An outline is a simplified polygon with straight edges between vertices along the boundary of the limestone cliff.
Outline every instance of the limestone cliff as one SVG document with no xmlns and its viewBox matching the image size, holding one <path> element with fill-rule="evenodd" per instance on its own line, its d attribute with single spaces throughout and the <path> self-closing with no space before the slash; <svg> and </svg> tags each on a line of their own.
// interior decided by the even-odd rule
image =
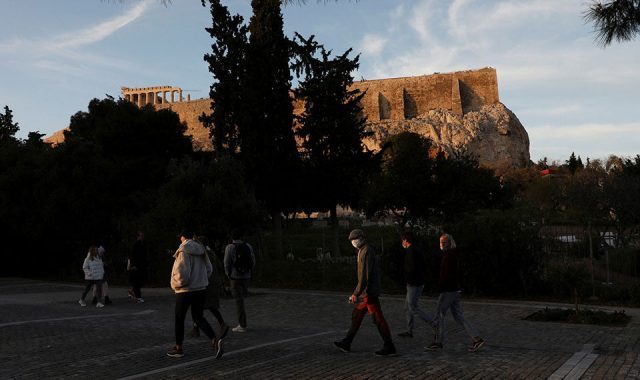
<svg viewBox="0 0 640 380">
<path fill-rule="evenodd" d="M 528 134 L 514 113 L 501 103 L 492 104 L 483 106 L 479 111 L 468 112 L 463 117 L 448 110 L 439 109 L 431 110 L 412 119 L 404 120 L 385 120 L 368 122 L 366 128 L 374 134 L 365 140 L 365 145 L 370 149 L 377 151 L 382 141 L 388 136 L 402 132 L 414 132 L 431 139 L 435 148 L 450 154 L 453 150 L 463 149 L 477 157 L 481 165 L 489 167 L 510 166 L 521 167 L 526 165 L 530 162 Z"/>
</svg>

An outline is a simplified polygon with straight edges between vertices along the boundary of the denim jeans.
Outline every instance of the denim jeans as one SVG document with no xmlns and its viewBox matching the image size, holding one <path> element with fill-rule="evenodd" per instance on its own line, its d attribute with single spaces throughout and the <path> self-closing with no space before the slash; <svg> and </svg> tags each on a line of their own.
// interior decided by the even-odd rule
<svg viewBox="0 0 640 380">
<path fill-rule="evenodd" d="M 232 294 L 235 300 L 239 324 L 242 327 L 247 327 L 246 313 L 244 301 L 244 296 L 247 292 L 247 289 L 249 280 L 245 279 L 230 279 L 231 290 Z"/>
<path fill-rule="evenodd" d="M 454 292 L 450 292 L 440 293 L 436 309 L 437 311 L 436 319 L 437 323 L 436 342 L 442 344 L 444 340 L 445 328 L 445 318 L 447 310 L 450 309 L 454 320 L 465 329 L 466 333 L 473 339 L 479 335 L 476 329 L 464 318 L 460 302 L 460 292 L 456 291 Z"/>
<path fill-rule="evenodd" d="M 407 285 L 406 288 L 407 289 L 405 303 L 405 308 L 407 331 L 411 333 L 413 332 L 414 322 L 414 317 L 416 316 L 423 320 L 432 327 L 434 324 L 434 318 L 422 310 L 419 306 L 419 300 L 423 290 L 424 286 L 413 286 Z"/>
</svg>

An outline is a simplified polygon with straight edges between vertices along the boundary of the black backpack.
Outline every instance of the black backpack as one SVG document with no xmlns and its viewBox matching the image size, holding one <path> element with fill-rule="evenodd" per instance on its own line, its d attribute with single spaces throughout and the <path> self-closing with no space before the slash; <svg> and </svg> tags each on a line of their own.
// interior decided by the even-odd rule
<svg viewBox="0 0 640 380">
<path fill-rule="evenodd" d="M 254 263 L 249 246 L 245 243 L 234 243 L 235 249 L 235 269 L 237 272 L 242 274 L 249 273 L 253 267 Z"/>
</svg>

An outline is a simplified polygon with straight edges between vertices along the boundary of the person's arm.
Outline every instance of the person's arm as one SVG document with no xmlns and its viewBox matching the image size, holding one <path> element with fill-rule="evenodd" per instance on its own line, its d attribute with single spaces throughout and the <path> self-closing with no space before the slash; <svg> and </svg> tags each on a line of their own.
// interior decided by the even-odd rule
<svg viewBox="0 0 640 380">
<path fill-rule="evenodd" d="M 89 259 L 88 257 L 84 260 L 82 268 L 84 273 L 88 277 L 90 276 Z"/>
<path fill-rule="evenodd" d="M 359 255 L 358 260 L 362 262 L 358 264 L 358 282 L 353 294 L 357 299 L 367 287 L 368 277 L 368 269 L 369 265 L 368 250 L 365 249 L 362 253 L 362 256 Z"/>
<path fill-rule="evenodd" d="M 174 281 L 176 289 L 182 288 L 189 284 L 189 281 L 191 273 L 191 266 L 189 260 L 184 252 L 180 251 L 176 259 L 173 276 Z"/>
<path fill-rule="evenodd" d="M 232 244 L 228 244 L 225 249 L 224 262 L 224 268 L 226 276 L 230 278 L 231 276 L 232 271 L 234 262 L 234 259 L 231 250 L 232 252 Z"/>
</svg>

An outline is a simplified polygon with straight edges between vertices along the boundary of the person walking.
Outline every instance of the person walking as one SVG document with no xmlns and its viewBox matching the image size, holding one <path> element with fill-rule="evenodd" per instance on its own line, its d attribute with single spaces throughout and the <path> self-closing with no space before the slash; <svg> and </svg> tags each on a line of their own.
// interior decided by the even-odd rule
<svg viewBox="0 0 640 380">
<path fill-rule="evenodd" d="M 219 340 L 221 340 L 225 338 L 230 328 L 225 322 L 220 310 L 220 302 L 219 298 L 222 290 L 222 276 L 219 275 L 224 272 L 223 271 L 220 264 L 220 260 L 209 246 L 208 243 L 208 239 L 204 235 L 193 239 L 202 244 L 211 263 L 213 268 L 211 276 L 209 278 L 209 283 L 206 289 L 206 296 L 204 306 L 204 310 L 209 310 L 215 317 L 219 324 L 221 333 Z M 190 334 L 193 338 L 200 336 L 199 328 L 194 321 L 192 333 Z"/>
<path fill-rule="evenodd" d="M 416 316 L 424 321 L 433 328 L 435 328 L 434 318 L 419 308 L 419 300 L 424 288 L 426 276 L 426 263 L 424 252 L 414 244 L 414 236 L 412 232 L 408 231 L 401 234 L 401 243 L 404 250 L 404 275 L 406 287 L 405 309 L 406 323 L 407 330 L 397 335 L 401 337 L 408 338 L 413 337 L 414 317 Z"/>
<path fill-rule="evenodd" d="M 367 243 L 363 230 L 358 229 L 354 229 L 350 233 L 348 238 L 357 251 L 357 272 L 358 282 L 356 287 L 352 294 L 349 298 L 349 302 L 355 305 L 352 314 L 351 326 L 343 340 L 335 341 L 334 345 L 344 352 L 349 352 L 351 349 L 351 345 L 361 324 L 363 319 L 367 312 L 372 315 L 373 321 L 376 325 L 384 343 L 383 348 L 374 353 L 379 356 L 388 356 L 396 354 L 396 349 L 393 343 L 389 326 L 383 315 L 379 299 L 381 290 L 379 260 L 373 247 Z"/>
<path fill-rule="evenodd" d="M 232 242 L 225 247 L 224 264 L 225 272 L 230 281 L 231 289 L 232 294 L 235 300 L 238 319 L 239 324 L 231 330 L 234 332 L 241 333 L 247 332 L 247 321 L 244 298 L 248 291 L 248 285 L 252 275 L 252 271 L 255 265 L 255 255 L 251 245 L 241 240 L 241 235 L 238 230 L 234 230 L 231 234 Z"/>
<path fill-rule="evenodd" d="M 129 296 L 132 299 L 137 303 L 143 303 L 144 299 L 142 298 L 141 289 L 146 279 L 147 267 L 147 247 L 144 238 L 144 233 L 138 230 L 136 240 L 128 258 L 127 268 L 130 286 L 128 290 Z"/>
<path fill-rule="evenodd" d="M 461 289 L 459 280 L 460 276 L 459 269 L 459 254 L 454 240 L 452 236 L 445 233 L 440 236 L 440 248 L 444 253 L 441 260 L 439 277 L 438 280 L 439 296 L 436 308 L 436 332 L 433 343 L 424 348 L 429 351 L 439 351 L 443 349 L 443 345 L 445 332 L 445 320 L 446 312 L 450 309 L 455 322 L 462 326 L 471 339 L 471 343 L 468 347 L 468 351 L 473 352 L 481 348 L 485 342 L 474 327 L 464 318 L 460 302 L 460 297 Z"/>
<path fill-rule="evenodd" d="M 91 246 L 82 266 L 84 272 L 86 284 L 84 291 L 82 292 L 80 300 L 78 302 L 82 307 L 86 306 L 85 298 L 88 292 L 95 286 L 97 295 L 96 294 L 97 300 L 96 307 L 99 308 L 105 307 L 102 301 L 102 282 L 104 274 L 104 268 L 102 260 L 98 256 L 98 248 L 95 246 Z"/>
<path fill-rule="evenodd" d="M 193 233 L 184 229 L 180 234 L 181 243 L 173 256 L 174 260 L 170 281 L 171 287 L 175 293 L 175 314 L 174 327 L 176 344 L 166 353 L 170 357 L 180 358 L 184 356 L 183 348 L 184 334 L 184 323 L 187 311 L 191 307 L 191 315 L 193 320 L 211 341 L 217 359 L 223 356 L 222 340 L 217 339 L 214 331 L 208 322 L 203 316 L 203 308 L 206 296 L 206 288 L 208 284 L 208 279 L 212 272 L 212 266 L 203 246 L 192 239 Z"/>
<path fill-rule="evenodd" d="M 108 277 L 107 279 L 109 263 L 106 255 L 106 251 L 103 245 L 99 245 L 97 248 L 98 256 L 103 263 L 104 270 L 104 274 L 102 284 L 102 295 L 104 299 L 104 304 L 106 305 L 113 304 L 108 294 Z M 92 289 L 93 295 L 92 304 L 97 305 L 97 290 L 95 286 Z"/>
</svg>

